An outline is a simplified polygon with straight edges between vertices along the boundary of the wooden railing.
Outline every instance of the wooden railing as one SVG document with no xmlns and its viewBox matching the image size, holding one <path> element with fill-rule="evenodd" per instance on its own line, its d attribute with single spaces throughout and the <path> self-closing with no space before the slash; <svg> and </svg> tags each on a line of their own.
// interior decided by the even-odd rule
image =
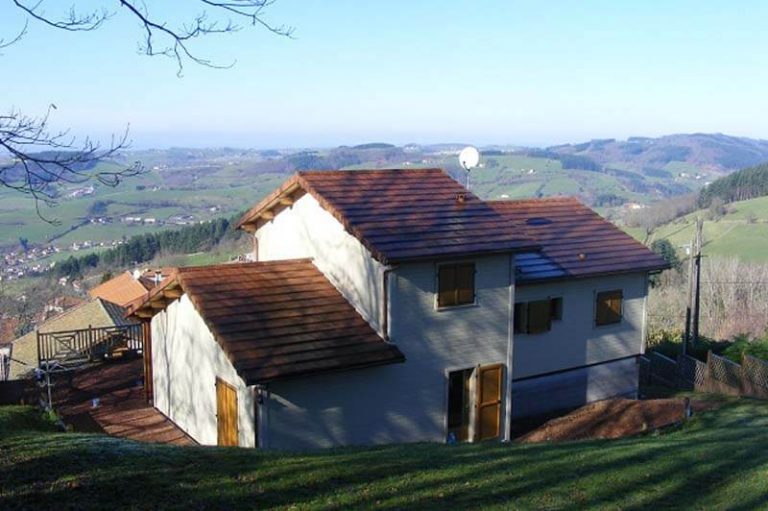
<svg viewBox="0 0 768 511">
<path fill-rule="evenodd" d="M 73 366 L 113 356 L 117 353 L 138 353 L 142 351 L 144 342 L 142 325 L 138 324 L 107 327 L 90 327 L 86 329 L 52 332 L 37 332 L 38 366 L 55 362 L 63 366 Z"/>
</svg>

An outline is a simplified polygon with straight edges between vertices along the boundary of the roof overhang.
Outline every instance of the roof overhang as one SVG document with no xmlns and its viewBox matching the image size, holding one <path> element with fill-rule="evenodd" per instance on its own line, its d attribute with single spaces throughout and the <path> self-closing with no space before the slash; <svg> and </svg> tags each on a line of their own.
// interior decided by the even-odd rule
<svg viewBox="0 0 768 511">
<path fill-rule="evenodd" d="M 236 228 L 240 229 L 253 233 L 263 225 L 271 220 L 284 209 L 293 205 L 295 201 L 309 191 L 306 184 L 299 174 L 295 174 L 276 190 L 266 197 L 259 203 L 244 214 L 236 224 Z"/>
</svg>

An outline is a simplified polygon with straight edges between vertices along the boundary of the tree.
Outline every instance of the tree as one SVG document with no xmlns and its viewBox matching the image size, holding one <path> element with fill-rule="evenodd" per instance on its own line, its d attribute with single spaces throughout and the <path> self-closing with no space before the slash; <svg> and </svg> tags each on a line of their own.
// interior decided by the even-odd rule
<svg viewBox="0 0 768 511">
<path fill-rule="evenodd" d="M 680 263 L 679 259 L 672 243 L 667 239 L 662 238 L 653 241 L 650 247 L 653 252 L 659 255 L 673 268 L 678 268 Z"/>
<path fill-rule="evenodd" d="M 10 0 L 9 6 L 23 12 L 27 19 L 25 25 L 8 39 L 0 38 L 0 49 L 4 49 L 17 43 L 25 37 L 29 23 L 38 23 L 54 29 L 70 32 L 88 32 L 102 28 L 112 17 L 123 16 L 138 20 L 142 35 L 139 44 L 140 52 L 148 56 L 163 56 L 174 60 L 178 68 L 177 74 L 181 76 L 186 62 L 217 68 L 231 67 L 233 63 L 222 65 L 201 56 L 193 48 L 193 43 L 201 37 L 235 32 L 242 28 L 235 22 L 240 21 L 282 36 L 291 37 L 293 28 L 273 25 L 264 19 L 264 11 L 276 0 L 189 0 L 187 4 L 200 11 L 191 15 L 187 9 L 179 16 L 190 16 L 191 20 L 172 19 L 169 14 L 158 16 L 151 11 L 147 3 L 136 0 L 112 0 L 113 9 L 107 8 L 78 10 L 78 1 L 59 16 L 44 9 L 54 3 L 43 0 Z M 129 146 L 127 129 L 104 147 L 88 139 L 79 141 L 71 136 L 68 131 L 52 131 L 49 124 L 51 115 L 57 107 L 51 104 L 42 116 L 27 115 L 15 108 L 0 117 L 0 185 L 33 198 L 39 216 L 47 221 L 40 209 L 40 204 L 54 205 L 57 198 L 55 183 L 78 183 L 94 179 L 108 186 L 117 186 L 124 178 L 137 175 L 145 171 L 139 161 L 117 170 L 111 168 L 106 170 L 96 165 L 101 160 L 112 157 Z M 8 154 L 9 162 L 2 163 L 3 152 Z"/>
</svg>

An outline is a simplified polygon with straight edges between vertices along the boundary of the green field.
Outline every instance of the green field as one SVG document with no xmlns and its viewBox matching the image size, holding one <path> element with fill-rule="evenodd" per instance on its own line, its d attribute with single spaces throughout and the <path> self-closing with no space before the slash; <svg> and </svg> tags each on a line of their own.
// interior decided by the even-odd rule
<svg viewBox="0 0 768 511">
<path fill-rule="evenodd" d="M 711 255 L 737 257 L 746 261 L 768 261 L 768 196 L 755 199 L 727 204 L 728 211 L 724 216 L 716 220 L 708 220 L 708 211 L 700 211 L 684 216 L 656 229 L 648 242 L 658 239 L 668 239 L 681 252 L 683 247 L 690 244 L 694 234 L 696 217 L 699 216 L 705 219 L 703 227 L 703 255 Z M 641 228 L 626 229 L 629 234 L 642 241 L 646 236 Z"/>
<path fill-rule="evenodd" d="M 96 435 L 57 433 L 30 407 L 0 407 L 0 509 L 319 509 L 575 509 L 757 509 L 768 505 L 768 403 L 736 398 L 718 410 L 702 413 L 680 428 L 667 433 L 614 441 L 589 441 L 554 444 L 509 445 L 493 443 L 456 445 L 418 444 L 361 449 L 345 448 L 305 454 L 266 453 L 247 449 L 148 445 Z"/>
</svg>

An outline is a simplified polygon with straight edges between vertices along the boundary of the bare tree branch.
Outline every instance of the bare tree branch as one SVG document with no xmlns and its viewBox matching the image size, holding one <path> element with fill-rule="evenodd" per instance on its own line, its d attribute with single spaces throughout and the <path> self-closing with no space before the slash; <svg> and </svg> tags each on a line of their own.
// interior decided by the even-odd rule
<svg viewBox="0 0 768 511">
<path fill-rule="evenodd" d="M 242 21 L 281 36 L 292 38 L 293 31 L 291 27 L 272 25 L 263 18 L 264 10 L 276 0 L 188 0 L 187 4 L 197 6 L 201 10 L 188 22 L 175 22 L 153 13 L 142 0 L 114 0 L 114 11 L 106 8 L 79 10 L 73 5 L 64 14 L 56 15 L 45 11 L 45 0 L 11 0 L 12 5 L 21 10 L 27 17 L 24 27 L 16 36 L 9 40 L 0 39 L 0 49 L 13 45 L 26 36 L 29 20 L 40 22 L 45 26 L 69 32 L 87 32 L 99 29 L 111 18 L 123 13 L 139 22 L 143 30 L 138 49 L 147 56 L 165 56 L 175 60 L 178 67 L 177 75 L 181 76 L 185 62 L 218 68 L 230 67 L 235 64 L 220 65 L 197 54 L 191 47 L 193 41 L 204 36 L 236 32 L 241 28 L 235 21 Z M 40 209 L 41 205 L 54 205 L 57 200 L 57 183 L 81 183 L 92 178 L 107 186 L 116 186 L 123 178 L 137 175 L 144 170 L 139 163 L 114 171 L 92 170 L 100 160 L 112 158 L 128 147 L 127 131 L 104 148 L 88 139 L 78 142 L 65 131 L 56 132 L 49 129 L 49 118 L 56 105 L 51 105 L 42 117 L 28 116 L 16 110 L 0 116 L 0 185 L 33 198 L 39 217 L 48 222 L 56 222 L 44 217 Z M 6 152 L 11 162 L 2 165 Z"/>
<path fill-rule="evenodd" d="M 0 115 L 0 148 L 10 156 L 10 162 L 0 165 L 0 185 L 30 197 L 34 200 L 38 216 L 46 222 L 57 223 L 42 214 L 40 204 L 51 206 L 57 204 L 58 194 L 55 183 L 81 183 L 94 179 L 106 186 L 116 187 L 124 178 L 140 174 L 145 170 L 138 162 L 118 170 L 92 170 L 99 161 L 114 157 L 128 146 L 128 129 L 121 136 L 113 139 L 108 147 L 103 148 L 89 139 L 79 142 L 66 131 L 49 131 L 49 119 L 56 105 L 51 105 L 42 117 L 28 116 L 14 110 L 6 115 Z"/>
</svg>

